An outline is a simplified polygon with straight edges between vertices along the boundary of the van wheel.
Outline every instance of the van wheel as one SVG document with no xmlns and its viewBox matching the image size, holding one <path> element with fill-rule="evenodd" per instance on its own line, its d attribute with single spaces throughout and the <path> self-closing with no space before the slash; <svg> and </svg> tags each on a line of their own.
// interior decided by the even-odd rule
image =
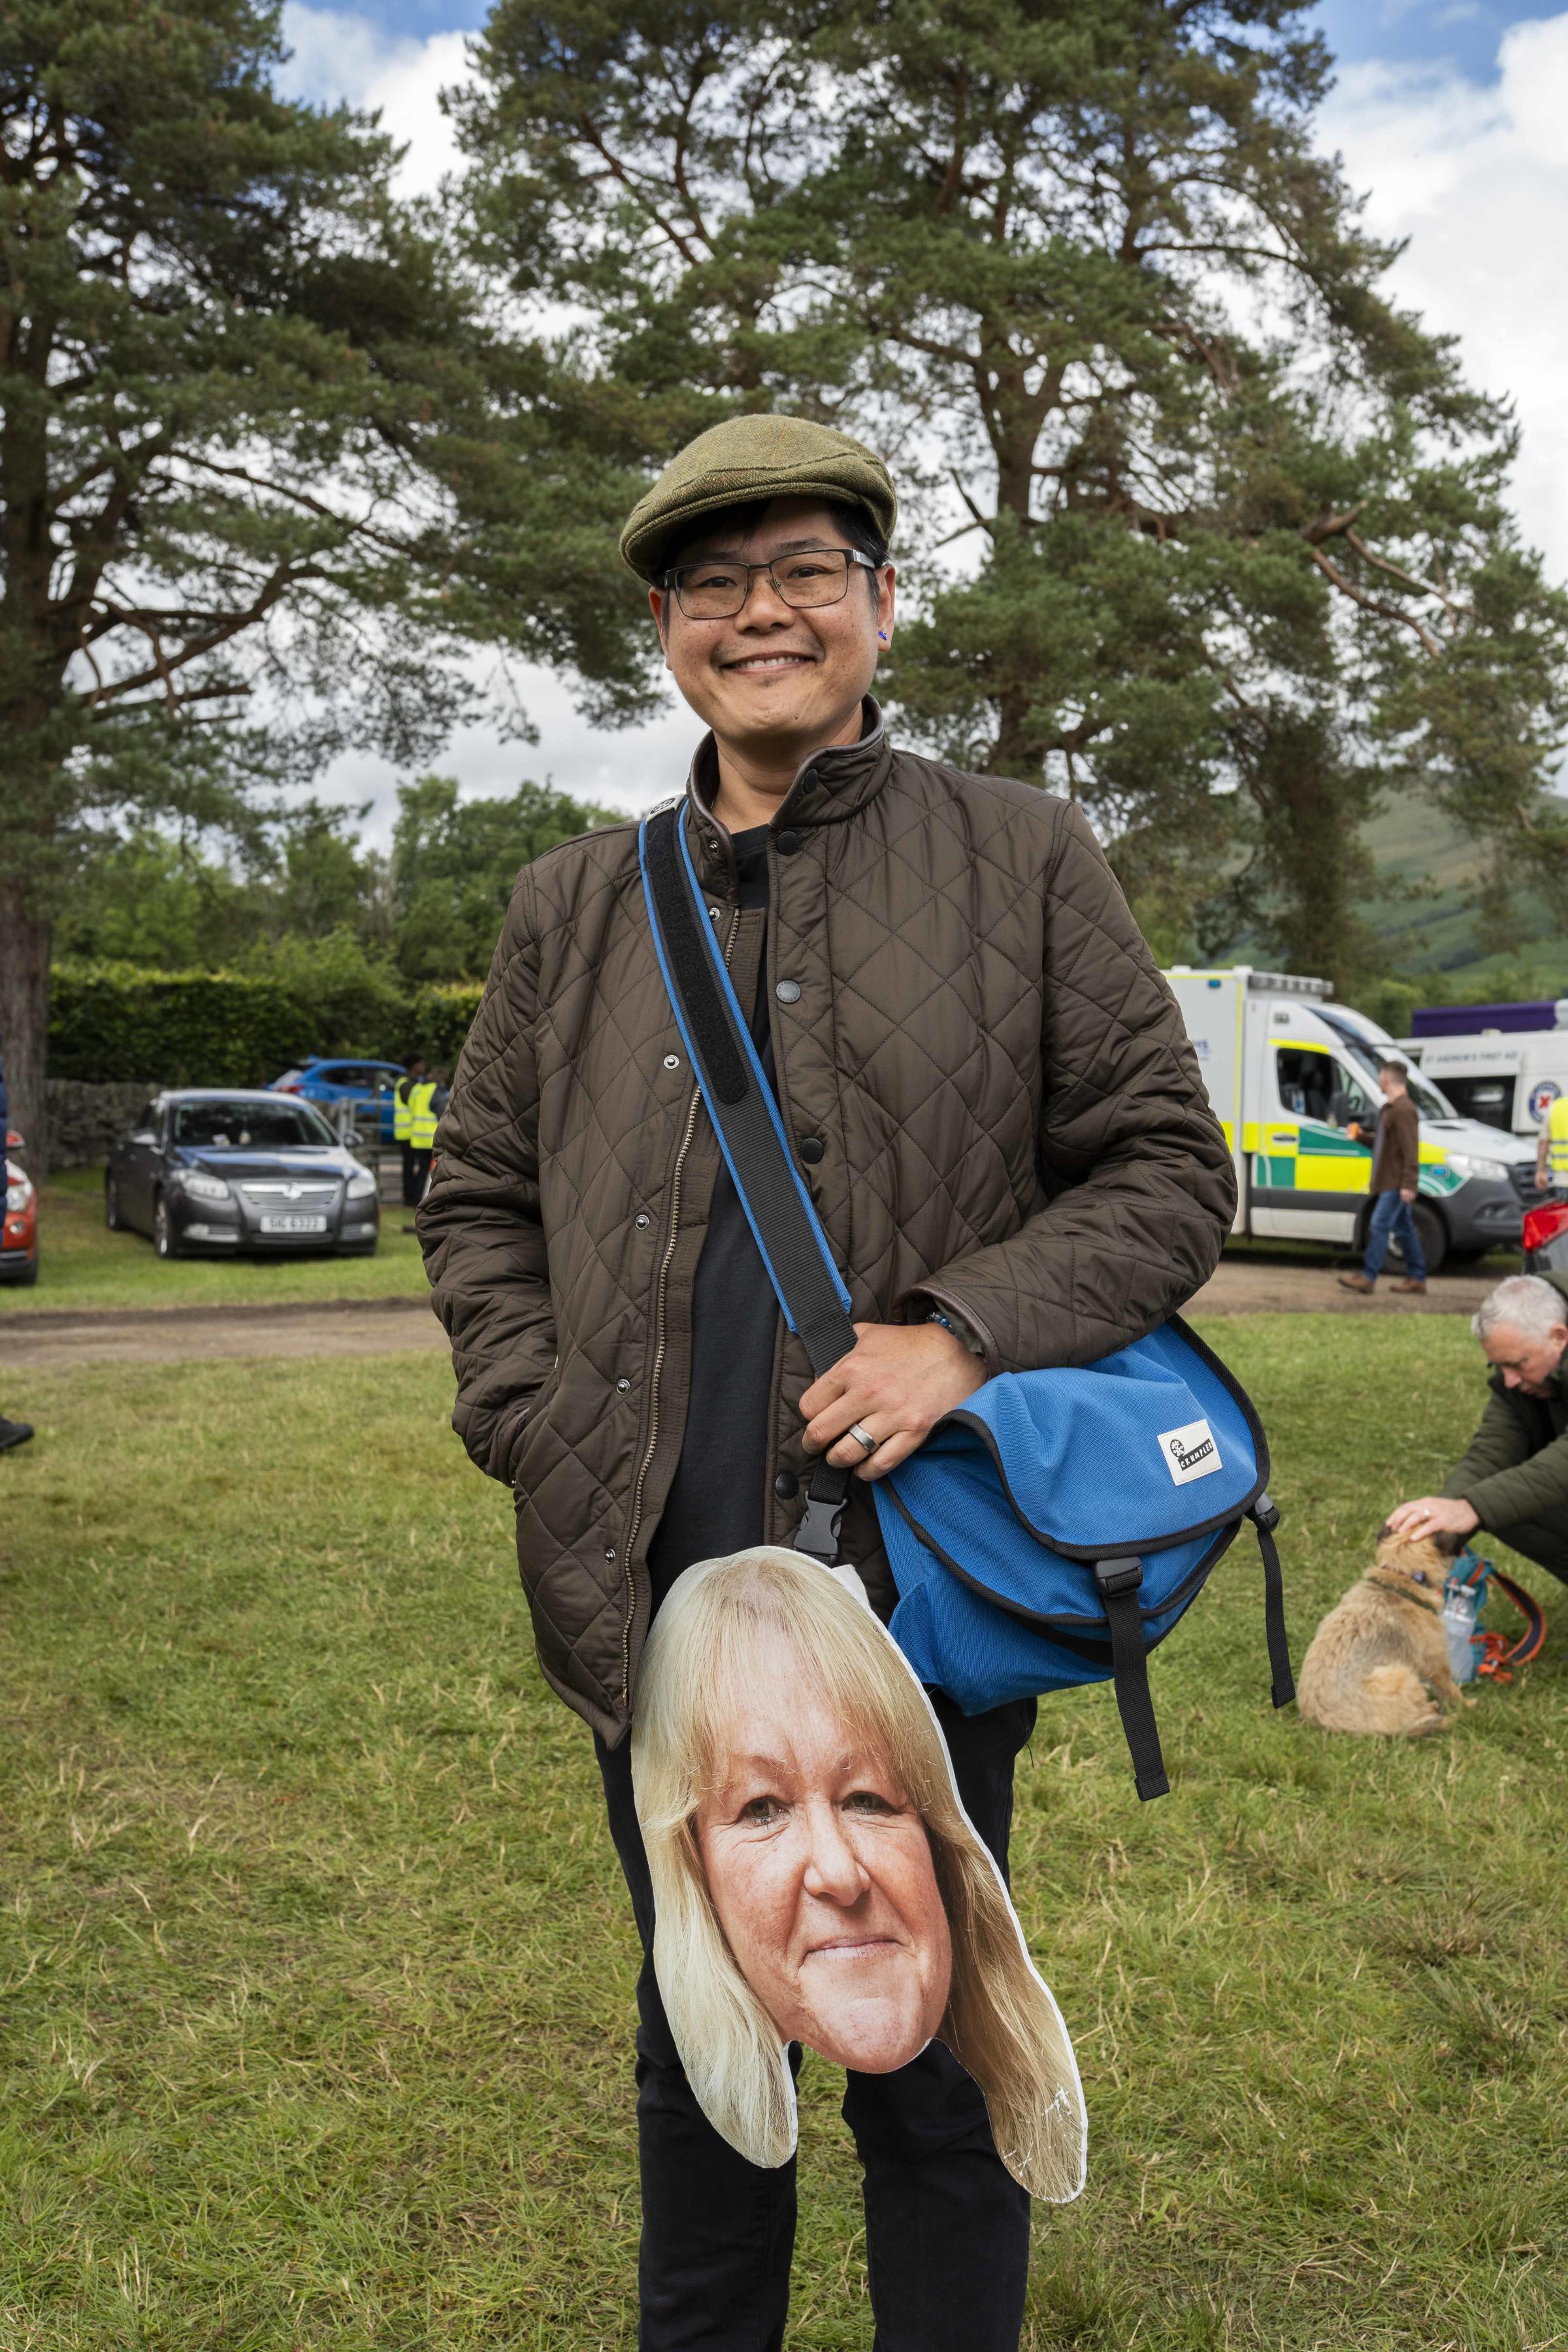
<svg viewBox="0 0 1568 2352">
<path fill-rule="evenodd" d="M 1427 1275 L 1432 1276 L 1439 1271 L 1448 1255 L 1448 1239 L 1447 1227 L 1441 1216 L 1426 1202 L 1419 1200 L 1414 1204 L 1414 1213 Z M 1404 1272 L 1405 1259 L 1396 1235 L 1390 1241 L 1389 1265 L 1397 1265 Z"/>
</svg>

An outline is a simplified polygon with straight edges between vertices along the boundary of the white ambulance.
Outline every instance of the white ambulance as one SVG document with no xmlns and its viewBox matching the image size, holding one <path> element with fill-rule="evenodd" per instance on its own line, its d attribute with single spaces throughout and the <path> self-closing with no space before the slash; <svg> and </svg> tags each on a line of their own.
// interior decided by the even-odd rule
<svg viewBox="0 0 1568 2352">
<path fill-rule="evenodd" d="M 1422 1010 L 1415 1014 L 1410 1049 L 1423 1073 L 1463 1112 L 1511 1134 L 1537 1139 L 1551 1104 L 1568 1091 L 1568 1000 Z"/>
<path fill-rule="evenodd" d="M 1381 1104 L 1377 1077 L 1380 1049 L 1401 1051 L 1388 1034 L 1363 1015 L 1331 1000 L 1329 982 L 1241 967 L 1201 970 L 1177 965 L 1165 973 L 1182 1012 L 1212 1103 L 1231 1147 L 1239 1192 L 1235 1233 L 1362 1247 L 1370 1210 L 1371 1146 L 1348 1132 L 1353 1123 L 1369 1134 Z M 1447 1259 L 1475 1259 L 1494 1247 L 1520 1245 L 1524 1209 L 1535 1202 L 1533 1150 L 1492 1126 L 1459 1117 L 1436 1086 L 1413 1068 L 1408 1084 L 1420 1118 L 1419 1190 L 1415 1213 L 1429 1273 Z"/>
</svg>

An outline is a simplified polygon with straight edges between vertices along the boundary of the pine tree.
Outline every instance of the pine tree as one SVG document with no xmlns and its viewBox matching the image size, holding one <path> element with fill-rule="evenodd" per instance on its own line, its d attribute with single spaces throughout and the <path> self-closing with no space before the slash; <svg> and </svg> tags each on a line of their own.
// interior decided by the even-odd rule
<svg viewBox="0 0 1568 2352">
<path fill-rule="evenodd" d="M 853 5 L 500 0 L 481 49 L 487 86 L 464 120 L 494 238 L 511 222 L 513 268 L 588 319 L 600 363 L 655 396 L 805 410 L 862 429 L 900 464 L 924 605 L 900 631 L 887 677 L 904 725 L 956 758 L 1048 783 L 1088 803 L 1165 945 L 1188 947 L 1250 919 L 1295 961 L 1343 976 L 1373 949 L 1350 911 L 1361 871 L 1357 828 L 1385 774 L 1418 778 L 1474 829 L 1541 866 L 1558 855 L 1549 770 L 1564 716 L 1564 607 L 1517 542 L 1502 496 L 1513 442 L 1507 415 L 1467 388 L 1451 351 L 1382 290 L 1393 250 L 1368 236 L 1340 173 L 1310 142 L 1329 62 L 1299 0 L 896 0 Z"/>
<path fill-rule="evenodd" d="M 174 813 L 200 826 L 239 821 L 256 796 L 353 741 L 409 765 L 430 754 L 477 691 L 460 656 L 476 636 L 592 674 L 602 705 L 634 709 L 647 691 L 622 640 L 635 601 L 607 557 L 584 562 L 583 544 L 636 494 L 634 404 L 608 417 L 542 350 L 498 326 L 436 223 L 393 200 L 391 145 L 363 120 L 278 98 L 279 11 L 267 0 L 14 0 L 0 21 L 0 1040 L 15 1119 L 41 1160 L 43 1055 L 51 923 L 72 876 L 121 818 Z"/>
</svg>

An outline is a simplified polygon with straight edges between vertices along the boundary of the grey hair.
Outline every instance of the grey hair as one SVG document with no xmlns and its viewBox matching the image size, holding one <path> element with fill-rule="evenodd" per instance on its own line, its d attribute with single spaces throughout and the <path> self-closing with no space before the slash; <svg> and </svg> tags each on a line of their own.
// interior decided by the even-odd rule
<svg viewBox="0 0 1568 2352">
<path fill-rule="evenodd" d="M 637 1686 L 632 1733 L 634 1794 L 656 1898 L 655 1969 L 674 2041 L 700 2107 L 722 2136 L 755 2166 L 777 2167 L 795 2150 L 795 2093 L 786 2045 L 731 1956 L 709 1894 L 694 1825 L 698 1805 L 719 1768 L 726 1730 L 760 1670 L 759 1652 L 785 1642 L 798 1661 L 799 1686 L 814 1686 L 842 1717 L 880 1744 L 925 1827 L 952 1935 L 952 1982 L 940 2036 L 982 2088 L 1002 2163 L 1034 2197 L 1069 2202 L 1084 2185 L 1087 2126 L 1076 2062 L 1058 2008 L 1032 1961 L 997 1867 L 962 1808 L 940 1727 L 924 1691 L 886 1630 L 838 1579 L 799 1553 L 766 1546 L 691 1567 L 677 1581 L 652 1625 Z"/>
<path fill-rule="evenodd" d="M 1544 1340 L 1553 1327 L 1568 1325 L 1568 1302 L 1552 1284 L 1532 1275 L 1506 1277 L 1492 1289 L 1470 1321 L 1474 1337 L 1483 1341 L 1500 1326 L 1511 1327 L 1531 1339 Z"/>
</svg>

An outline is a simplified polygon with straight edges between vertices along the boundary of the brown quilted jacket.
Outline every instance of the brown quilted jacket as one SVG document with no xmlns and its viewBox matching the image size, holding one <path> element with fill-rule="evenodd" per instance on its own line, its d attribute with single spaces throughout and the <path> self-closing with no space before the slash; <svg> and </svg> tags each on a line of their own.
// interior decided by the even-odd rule
<svg viewBox="0 0 1568 2352">
<path fill-rule="evenodd" d="M 1089 1362 L 1150 1329 L 1209 1276 L 1235 1210 L 1232 1167 L 1174 1006 L 1084 818 L 1068 802 L 1019 782 L 968 775 L 891 747 L 878 725 L 857 745 L 819 752 L 805 764 L 774 821 L 766 937 L 780 1108 L 860 1320 L 914 1320 L 945 1302 L 983 1342 L 989 1371 Z M 418 1226 L 458 1379 L 454 1423 L 478 1464 L 515 1488 L 520 1561 L 543 1673 L 561 1696 L 612 1743 L 624 1736 L 650 1601 L 645 1558 L 681 1446 L 689 1382 L 691 1288 L 719 1160 L 656 966 L 640 884 L 635 823 L 563 844 L 523 869 L 453 1087 Z M 811 1379 L 803 1350 L 780 1329 L 769 1469 L 770 1539 L 788 1542 L 802 1511 L 807 1471 L 795 1402 Z M 742 1003 L 755 990 L 758 919 L 739 916 L 731 851 L 692 783 L 685 818 L 710 905 L 719 910 Z M 884 1614 L 893 1599 L 867 1488 L 854 1481 L 844 1543 Z"/>
</svg>

